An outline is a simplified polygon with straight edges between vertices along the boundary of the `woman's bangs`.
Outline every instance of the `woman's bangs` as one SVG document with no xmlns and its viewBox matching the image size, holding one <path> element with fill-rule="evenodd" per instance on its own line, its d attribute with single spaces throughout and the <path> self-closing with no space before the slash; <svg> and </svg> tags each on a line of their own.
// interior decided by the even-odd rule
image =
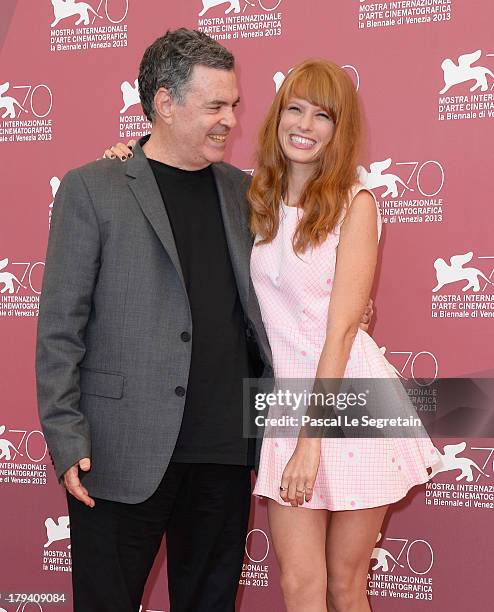
<svg viewBox="0 0 494 612">
<path fill-rule="evenodd" d="M 293 75 L 294 79 L 287 83 L 288 87 L 285 93 L 285 104 L 291 98 L 297 98 L 305 100 L 327 112 L 335 122 L 338 114 L 335 103 L 336 95 L 333 80 L 326 70 L 314 70 L 314 66 Z"/>
</svg>

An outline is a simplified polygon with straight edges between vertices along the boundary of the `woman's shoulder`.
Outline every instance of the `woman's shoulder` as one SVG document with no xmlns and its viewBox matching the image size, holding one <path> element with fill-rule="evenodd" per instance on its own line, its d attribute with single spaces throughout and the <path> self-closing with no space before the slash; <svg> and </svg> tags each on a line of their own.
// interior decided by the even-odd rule
<svg viewBox="0 0 494 612">
<path fill-rule="evenodd" d="M 347 206 L 346 206 L 342 216 L 341 223 L 345 220 L 356 201 L 361 200 L 367 200 L 367 205 L 373 202 L 372 208 L 375 210 L 378 230 L 378 238 L 380 238 L 382 227 L 382 221 L 378 203 L 375 195 L 372 190 L 367 187 L 363 184 L 357 181 L 350 188 Z M 361 195 L 358 199 L 359 193 Z"/>
<path fill-rule="evenodd" d="M 349 206 L 352 203 L 357 195 L 362 192 L 367 192 L 370 194 L 376 205 L 377 208 L 378 206 L 377 200 L 373 191 L 366 186 L 362 182 L 356 181 L 350 189 Z"/>
</svg>

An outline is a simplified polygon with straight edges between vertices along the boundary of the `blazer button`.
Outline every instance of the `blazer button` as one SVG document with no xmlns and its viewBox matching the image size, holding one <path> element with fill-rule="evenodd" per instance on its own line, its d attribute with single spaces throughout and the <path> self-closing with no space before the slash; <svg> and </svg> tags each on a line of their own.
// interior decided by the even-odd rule
<svg viewBox="0 0 494 612">
<path fill-rule="evenodd" d="M 184 396 L 186 392 L 184 387 L 180 386 L 177 386 L 175 389 L 175 394 L 180 397 L 182 397 Z"/>
<path fill-rule="evenodd" d="M 188 342 L 191 340 L 191 336 L 189 332 L 183 331 L 180 336 L 183 342 Z"/>
</svg>

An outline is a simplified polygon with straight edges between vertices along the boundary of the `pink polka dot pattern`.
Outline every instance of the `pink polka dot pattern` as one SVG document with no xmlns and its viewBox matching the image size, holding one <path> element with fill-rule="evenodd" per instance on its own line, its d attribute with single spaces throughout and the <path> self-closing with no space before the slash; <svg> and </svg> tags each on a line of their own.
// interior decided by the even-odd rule
<svg viewBox="0 0 494 612">
<path fill-rule="evenodd" d="M 314 378 L 325 339 L 328 310 L 336 264 L 336 250 L 339 240 L 339 224 L 320 246 L 308 250 L 301 255 L 296 255 L 292 248 L 292 237 L 303 211 L 282 204 L 280 208 L 280 223 L 277 236 L 271 243 L 253 247 L 251 261 L 251 273 L 273 354 L 275 377 L 280 378 Z M 321 460 L 311 501 L 303 506 L 316 509 L 341 510 L 368 508 L 391 503 L 404 497 L 410 488 L 429 479 L 427 468 L 437 462 L 439 457 L 428 437 L 418 439 L 323 439 L 321 443 Z M 254 490 L 255 495 L 271 498 L 283 505 L 288 505 L 278 496 L 282 473 L 295 448 L 296 438 L 267 438 L 263 440 L 259 471 Z M 359 330 L 353 344 L 345 373 L 345 377 L 396 378 L 396 374 L 373 340 L 366 332 Z M 353 198 L 364 187 L 357 184 L 352 193 Z M 381 232 L 381 219 L 378 213 L 378 237 Z"/>
</svg>

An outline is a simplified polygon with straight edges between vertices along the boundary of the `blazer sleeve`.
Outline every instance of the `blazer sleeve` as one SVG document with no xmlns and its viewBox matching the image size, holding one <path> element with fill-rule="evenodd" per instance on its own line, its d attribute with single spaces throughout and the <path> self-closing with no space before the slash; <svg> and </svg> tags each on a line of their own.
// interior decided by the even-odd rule
<svg viewBox="0 0 494 612">
<path fill-rule="evenodd" d="M 71 466 L 84 457 L 90 457 L 91 449 L 89 425 L 79 406 L 80 399 L 79 366 L 85 354 L 84 334 L 91 310 L 92 297 L 99 269 L 101 244 L 97 217 L 87 188 L 78 170 L 71 170 L 62 181 L 54 202 L 52 218 L 40 304 L 36 348 L 36 375 L 39 416 L 58 479 Z"/>
</svg>

